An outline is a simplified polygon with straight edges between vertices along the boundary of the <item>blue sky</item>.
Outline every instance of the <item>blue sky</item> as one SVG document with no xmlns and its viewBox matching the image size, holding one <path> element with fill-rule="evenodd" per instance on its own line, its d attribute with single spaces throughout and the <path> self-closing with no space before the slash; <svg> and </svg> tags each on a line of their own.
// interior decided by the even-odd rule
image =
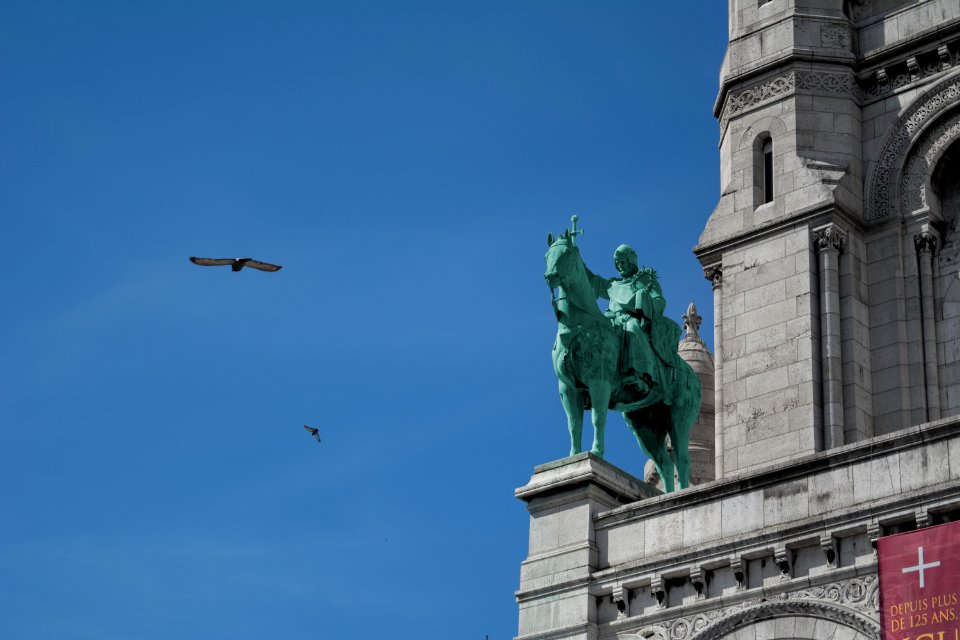
<svg viewBox="0 0 960 640">
<path fill-rule="evenodd" d="M 556 328 L 543 278 L 547 231 L 561 232 L 573 212 L 581 216 L 583 254 L 593 271 L 613 275 L 612 251 L 625 241 L 660 272 L 670 315 L 678 319 L 692 299 L 711 327 L 711 290 L 690 250 L 718 197 L 718 127 L 711 114 L 726 35 L 725 3 L 581 2 L 359 2 L 2 2 L 0 8 L 0 214 L 5 259 L 0 434 L 0 637 L 37 639 L 298 638 L 513 638 L 520 562 L 526 555 L 528 515 L 512 491 L 527 482 L 534 466 L 566 455 L 568 437 L 548 354 Z M 608 459 L 639 476 L 645 461 L 617 415 L 608 424 Z M 285 266 L 276 274 L 195 267 L 190 256 L 251 256 Z M 301 428 L 306 422 L 322 429 L 319 446 Z"/>
</svg>

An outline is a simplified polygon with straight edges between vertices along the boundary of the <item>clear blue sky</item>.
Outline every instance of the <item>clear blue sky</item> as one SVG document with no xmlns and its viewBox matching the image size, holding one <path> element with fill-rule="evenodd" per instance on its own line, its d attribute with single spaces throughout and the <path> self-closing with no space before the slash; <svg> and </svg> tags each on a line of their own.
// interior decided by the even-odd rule
<svg viewBox="0 0 960 640">
<path fill-rule="evenodd" d="M 506 640 L 516 634 L 519 564 L 526 554 L 528 515 L 512 491 L 527 482 L 534 466 L 566 455 L 567 434 L 549 356 L 556 327 L 543 278 L 547 231 L 561 231 L 575 211 L 587 232 L 579 243 L 592 270 L 613 275 L 612 250 L 625 241 L 661 273 L 669 314 L 678 319 L 691 299 L 698 304 L 711 339 L 711 290 L 690 250 L 719 195 L 718 127 L 711 114 L 726 35 L 725 3 L 509 1 L 437 2 L 3 2 L 0 6 L 0 210 L 4 256 L 0 417 L 0 637 L 61 640 L 386 638 Z M 640 475 L 645 460 L 615 414 L 608 426 L 608 460 Z M 285 266 L 278 274 L 193 267 L 187 256 L 252 256 Z M 321 428 L 320 446 L 301 429 L 305 422 Z"/>
</svg>

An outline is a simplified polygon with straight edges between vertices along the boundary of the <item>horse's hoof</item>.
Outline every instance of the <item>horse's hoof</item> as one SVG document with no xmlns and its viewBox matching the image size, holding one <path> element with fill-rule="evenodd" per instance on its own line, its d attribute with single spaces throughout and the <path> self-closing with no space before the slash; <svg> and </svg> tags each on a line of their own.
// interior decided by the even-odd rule
<svg viewBox="0 0 960 640">
<path fill-rule="evenodd" d="M 604 457 L 603 456 L 603 451 L 599 449 L 595 448 L 594 448 L 589 452 L 594 455 L 600 458 Z"/>
</svg>

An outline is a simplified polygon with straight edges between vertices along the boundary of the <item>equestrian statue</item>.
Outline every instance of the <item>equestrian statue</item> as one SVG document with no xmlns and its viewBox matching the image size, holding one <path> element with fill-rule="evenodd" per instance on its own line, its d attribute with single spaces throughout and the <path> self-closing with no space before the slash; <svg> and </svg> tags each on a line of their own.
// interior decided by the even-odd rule
<svg viewBox="0 0 960 640">
<path fill-rule="evenodd" d="M 591 452 L 601 458 L 604 452 L 604 430 L 608 408 L 620 412 L 644 452 L 652 459 L 668 493 L 674 490 L 674 469 L 682 489 L 688 487 L 690 474 L 689 435 L 699 411 L 701 395 L 699 378 L 677 351 L 681 328 L 675 321 L 662 315 L 666 304 L 655 270 L 639 266 L 636 252 L 626 244 L 617 247 L 613 260 L 620 277 L 608 279 L 593 274 L 584 264 L 576 244 L 578 216 L 572 216 L 572 226 L 556 239 L 549 234 L 545 278 L 551 291 L 553 308 L 558 321 L 558 331 L 551 355 L 567 420 L 571 443 L 570 456 L 582 452 L 583 411 L 591 409 L 594 439 Z M 596 302 L 601 297 L 609 302 L 604 314 Z M 667 446 L 668 436 L 673 451 Z"/>
</svg>

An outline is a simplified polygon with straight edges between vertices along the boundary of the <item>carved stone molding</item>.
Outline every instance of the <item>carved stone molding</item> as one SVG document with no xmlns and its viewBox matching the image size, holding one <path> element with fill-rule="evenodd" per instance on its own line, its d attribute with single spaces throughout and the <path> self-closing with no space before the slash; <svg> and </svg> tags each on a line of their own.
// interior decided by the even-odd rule
<svg viewBox="0 0 960 640">
<path fill-rule="evenodd" d="M 948 146 L 960 138 L 960 109 L 922 136 L 920 140 L 912 149 L 905 163 L 903 174 L 900 181 L 900 214 L 904 215 L 926 206 L 926 183 L 937 162 Z"/>
<path fill-rule="evenodd" d="M 876 70 L 872 76 L 861 79 L 861 95 L 865 104 L 884 97 L 888 93 L 908 86 L 914 83 L 940 75 L 952 67 L 960 49 L 960 39 L 946 44 L 933 45 L 925 51 L 887 62 L 882 68 Z"/>
<path fill-rule="evenodd" d="M 914 236 L 915 247 L 919 255 L 923 255 L 927 254 L 932 255 L 935 253 L 938 241 L 937 236 L 929 232 L 923 232 Z"/>
<path fill-rule="evenodd" d="M 651 581 L 651 593 L 657 602 L 656 609 L 666 609 L 666 588 L 661 577 L 659 576 L 654 576 Z"/>
<path fill-rule="evenodd" d="M 836 541 L 831 534 L 823 534 L 820 538 L 820 547 L 824 554 L 829 568 L 836 568 L 838 555 Z"/>
<path fill-rule="evenodd" d="M 624 619 L 628 617 L 629 613 L 629 590 L 621 586 L 614 588 L 611 598 L 617 608 L 617 619 Z"/>
<path fill-rule="evenodd" d="M 822 23 L 820 27 L 820 36 L 821 46 L 845 49 L 849 49 L 851 45 L 851 35 L 850 28 L 847 23 L 832 22 L 827 23 Z"/>
<path fill-rule="evenodd" d="M 880 634 L 879 619 L 879 593 L 876 575 L 870 575 L 761 598 L 755 598 L 724 608 L 674 619 L 641 628 L 633 638 L 650 640 L 719 640 L 737 628 L 760 620 L 788 616 L 801 616 L 825 619 L 852 628 L 866 637 L 879 640 Z"/>
<path fill-rule="evenodd" d="M 692 636 L 693 640 L 720 640 L 735 630 L 751 623 L 767 619 L 790 616 L 801 616 L 828 620 L 853 629 L 866 638 L 880 640 L 880 625 L 857 613 L 835 605 L 810 601 L 765 602 L 764 603 L 730 616 Z M 672 640 L 679 640 L 675 635 L 671 635 Z"/>
<path fill-rule="evenodd" d="M 784 547 L 776 547 L 774 555 L 775 563 L 780 571 L 782 580 L 789 580 L 792 576 L 792 552 L 788 549 Z"/>
<path fill-rule="evenodd" d="M 728 93 L 720 120 L 721 126 L 725 126 L 729 119 L 737 114 L 799 90 L 807 92 L 831 95 L 845 95 L 860 100 L 860 89 L 853 75 L 849 73 L 833 73 L 791 70 L 745 89 Z"/>
<path fill-rule="evenodd" d="M 818 250 L 821 251 L 825 249 L 834 249 L 841 253 L 846 243 L 845 235 L 839 228 L 834 225 L 829 226 L 818 230 L 813 233 L 813 239 Z"/>
<path fill-rule="evenodd" d="M 869 8 L 873 1 L 874 0 L 851 0 L 851 12 L 854 19 L 859 19 Z"/>
<path fill-rule="evenodd" d="M 960 75 L 955 70 L 949 76 L 922 95 L 911 105 L 904 112 L 893 126 L 881 145 L 869 179 L 867 191 L 868 196 L 867 219 L 878 220 L 891 215 L 898 210 L 899 194 L 899 175 L 913 142 L 929 121 L 937 117 L 951 107 L 960 103 Z"/>
</svg>

